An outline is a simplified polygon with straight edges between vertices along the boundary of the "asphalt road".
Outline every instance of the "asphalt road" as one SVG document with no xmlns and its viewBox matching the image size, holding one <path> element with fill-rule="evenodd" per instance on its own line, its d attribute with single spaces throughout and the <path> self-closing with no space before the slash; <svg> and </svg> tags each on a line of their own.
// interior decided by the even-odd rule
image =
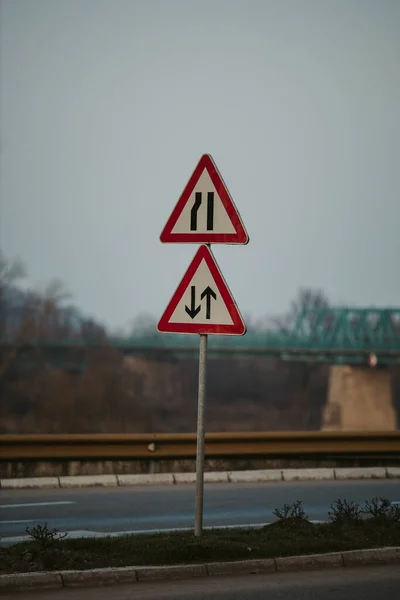
<svg viewBox="0 0 400 600">
<path fill-rule="evenodd" d="M 398 600 L 400 585 L 400 569 L 399 565 L 350 569 L 343 569 L 307 572 L 262 575 L 239 577 L 222 577 L 206 579 L 149 583 L 138 583 L 126 586 L 99 588 L 54 590 L 3 595 L 2 600 L 36 600 L 110 600 L 196 600 L 361 600 L 376 600 L 380 598 L 386 600 Z"/>
<path fill-rule="evenodd" d="M 48 527 L 79 534 L 91 532 L 126 532 L 193 527 L 195 485 L 148 486 L 119 488 L 87 488 L 40 490 L 0 490 L 0 538 L 5 538 L 24 535 L 26 527 L 47 523 Z M 209 484 L 205 485 L 204 526 L 224 526 L 261 524 L 274 520 L 273 509 L 300 499 L 310 519 L 326 521 L 331 503 L 338 498 L 362 502 L 375 496 L 385 497 L 394 502 L 400 502 L 400 483 L 395 480 L 342 482 L 337 481 L 327 482 L 239 484 Z"/>
</svg>

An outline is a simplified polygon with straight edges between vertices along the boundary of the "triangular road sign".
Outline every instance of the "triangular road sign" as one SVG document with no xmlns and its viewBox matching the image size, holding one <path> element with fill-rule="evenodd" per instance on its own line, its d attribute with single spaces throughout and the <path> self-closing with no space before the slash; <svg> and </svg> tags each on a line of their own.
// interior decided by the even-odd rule
<svg viewBox="0 0 400 600">
<path fill-rule="evenodd" d="M 201 245 L 197 252 L 159 322 L 157 328 L 160 332 L 206 334 L 243 335 L 246 331 L 246 327 L 213 255 L 206 245 Z"/>
<path fill-rule="evenodd" d="M 248 244 L 249 238 L 236 207 L 220 174 L 210 154 L 205 154 L 201 158 L 177 203 L 160 236 L 161 241 L 165 243 L 207 243 Z"/>
</svg>

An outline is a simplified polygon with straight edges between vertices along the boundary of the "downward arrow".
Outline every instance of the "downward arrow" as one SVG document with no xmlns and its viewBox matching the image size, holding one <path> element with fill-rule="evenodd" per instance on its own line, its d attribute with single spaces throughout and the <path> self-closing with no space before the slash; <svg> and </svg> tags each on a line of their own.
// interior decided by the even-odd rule
<svg viewBox="0 0 400 600">
<path fill-rule="evenodd" d="M 217 297 L 214 291 L 208 285 L 207 287 L 201 294 L 201 298 L 202 300 L 205 296 L 206 298 L 206 319 L 210 319 L 211 317 L 211 297 L 213 297 L 215 301 Z"/>
<path fill-rule="evenodd" d="M 199 305 L 196 309 L 195 292 L 195 286 L 191 286 L 191 305 L 190 309 L 189 307 L 185 305 L 185 310 L 192 320 L 193 319 L 194 319 L 201 309 L 201 305 Z"/>
</svg>

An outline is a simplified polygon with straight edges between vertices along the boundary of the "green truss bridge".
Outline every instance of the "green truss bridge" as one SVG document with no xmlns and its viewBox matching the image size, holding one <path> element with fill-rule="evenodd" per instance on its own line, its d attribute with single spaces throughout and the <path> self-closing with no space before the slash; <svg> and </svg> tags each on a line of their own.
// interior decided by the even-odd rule
<svg viewBox="0 0 400 600">
<path fill-rule="evenodd" d="M 247 332 L 243 337 L 209 335 L 209 358 L 226 355 L 247 356 L 261 355 L 289 361 L 308 361 L 344 365 L 356 365 L 385 366 L 400 362 L 400 309 L 344 308 L 323 308 L 303 311 L 290 328 L 271 331 Z M 177 356 L 198 355 L 198 335 L 162 334 L 155 331 L 154 334 L 139 335 L 128 339 L 112 338 L 108 341 L 125 355 L 135 355 L 157 357 L 167 354 Z M 70 339 L 39 344 L 49 355 L 50 362 L 71 362 L 94 344 Z M 20 349 L 22 353 L 31 351 L 37 344 L 34 340 Z M 3 341 L 1 345 L 4 349 L 12 343 Z"/>
</svg>

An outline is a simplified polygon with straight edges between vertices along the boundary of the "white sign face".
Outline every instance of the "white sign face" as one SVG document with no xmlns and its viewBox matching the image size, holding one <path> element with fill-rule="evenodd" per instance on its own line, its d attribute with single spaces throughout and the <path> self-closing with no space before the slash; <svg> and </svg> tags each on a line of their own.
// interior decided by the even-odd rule
<svg viewBox="0 0 400 600">
<path fill-rule="evenodd" d="M 160 237 L 161 241 L 167 243 L 208 243 L 247 244 L 249 240 L 247 233 L 227 188 L 210 155 L 204 154 L 201 158 L 163 230 Z"/>
<path fill-rule="evenodd" d="M 165 332 L 244 335 L 246 329 L 235 302 L 225 282 L 214 258 L 207 246 L 201 246 L 195 256 L 171 300 L 158 325 L 158 330 Z"/>
<path fill-rule="evenodd" d="M 229 313 L 228 309 L 223 300 L 215 281 L 207 264 L 203 258 L 193 277 L 188 283 L 186 290 L 177 305 L 170 318 L 170 323 L 194 323 L 228 325 L 233 325 L 233 320 Z"/>
<path fill-rule="evenodd" d="M 172 234 L 193 232 L 200 233 L 212 232 L 211 233 L 235 234 L 236 232 L 232 222 L 213 183 L 208 170 L 204 169 L 199 179 L 189 197 L 187 202 L 172 229 Z"/>
</svg>

